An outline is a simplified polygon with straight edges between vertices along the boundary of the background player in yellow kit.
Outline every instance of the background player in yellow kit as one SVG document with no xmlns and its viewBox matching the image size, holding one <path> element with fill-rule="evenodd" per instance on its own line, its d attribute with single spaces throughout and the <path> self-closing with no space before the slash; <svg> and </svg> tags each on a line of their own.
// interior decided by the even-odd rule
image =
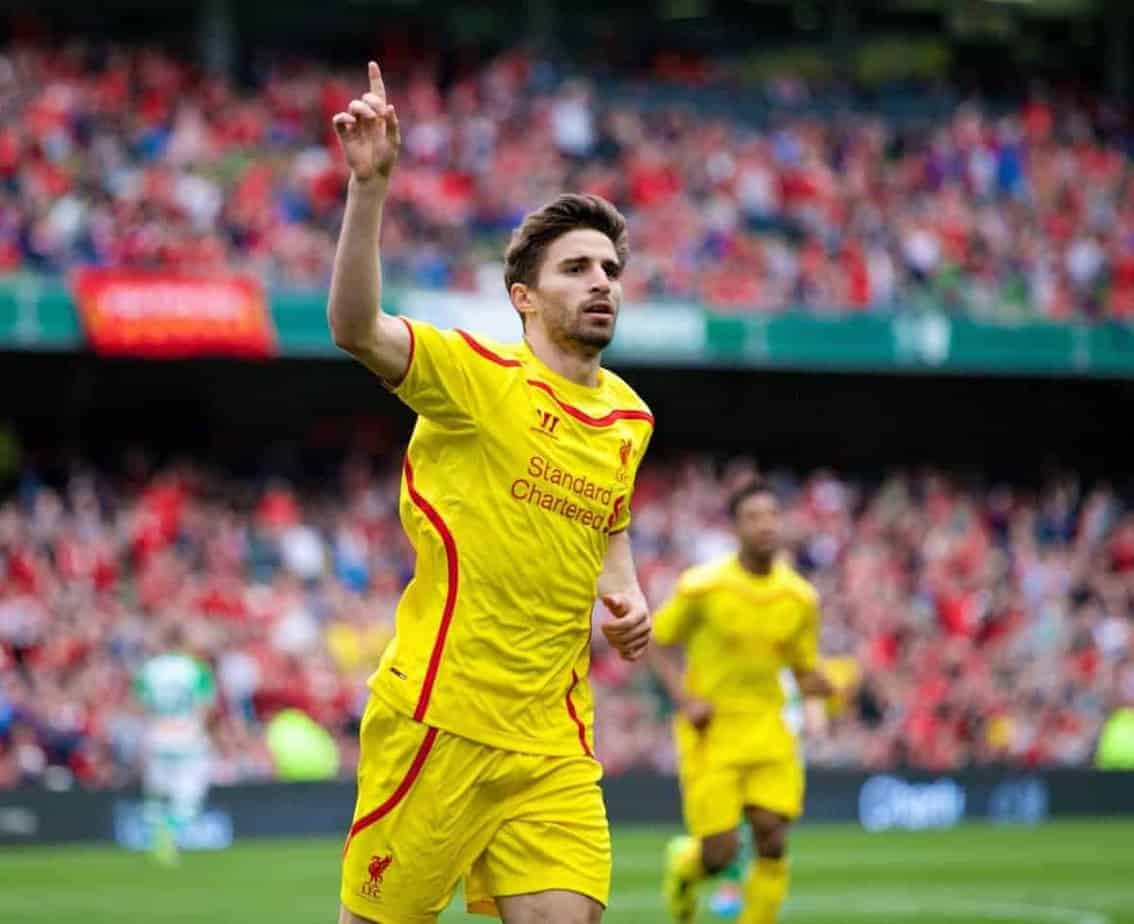
<svg viewBox="0 0 1134 924">
<path fill-rule="evenodd" d="M 625 222 L 612 205 L 596 197 L 562 196 L 525 219 L 506 252 L 505 283 L 523 323 L 524 341 L 505 345 L 380 312 L 380 219 L 401 137 L 376 63 L 370 62 L 370 90 L 333 119 L 352 174 L 327 311 L 335 342 L 360 360 L 419 415 L 404 463 L 399 514 L 417 553 L 416 571 L 398 606 L 395 635 L 370 681 L 371 698 L 362 722 L 356 813 L 344 848 L 340 921 L 418 924 L 435 921 L 463 876 L 469 909 L 502 916 L 508 924 L 599 922 L 609 891 L 610 840 L 592 743 L 593 705 L 588 676 L 591 618 L 597 595 L 615 618 L 601 627 L 611 643 L 628 661 L 642 657 L 650 636 L 649 612 L 636 578 L 626 531 L 634 479 L 654 426 L 652 415 L 630 387 L 600 366 L 600 353 L 612 338 L 622 295 L 619 279 L 628 254 Z"/>
<path fill-rule="evenodd" d="M 729 501 L 739 552 L 684 572 L 672 598 L 655 613 L 654 640 L 662 646 L 683 646 L 685 655 L 684 675 L 668 651 L 654 649 L 649 662 L 680 709 L 674 724 L 684 813 L 689 836 L 675 839 L 668 848 L 664 893 L 673 919 L 688 923 L 696 917 L 696 883 L 727 868 L 739 851 L 738 824 L 746 817 L 752 828 L 757 858 L 744 886 L 744 905 L 739 919 L 746 924 L 773 924 L 788 888 L 786 845 L 789 824 L 802 812 L 804 771 L 795 740 L 783 717 L 784 697 L 779 674 L 784 667 L 790 668 L 804 697 L 829 697 L 836 691 L 818 668 L 818 597 L 812 586 L 778 555 L 780 510 L 776 496 L 768 484 L 757 480 L 740 489 Z"/>
</svg>

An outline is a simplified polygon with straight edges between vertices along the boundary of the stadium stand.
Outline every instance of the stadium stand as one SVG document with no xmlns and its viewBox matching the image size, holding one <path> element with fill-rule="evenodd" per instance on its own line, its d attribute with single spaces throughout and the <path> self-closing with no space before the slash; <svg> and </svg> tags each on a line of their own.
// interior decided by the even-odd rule
<svg viewBox="0 0 1134 924">
<path fill-rule="evenodd" d="M 346 766 L 351 766 L 367 676 L 389 636 L 397 597 L 412 568 L 412 554 L 396 518 L 397 471 L 357 454 L 344 463 L 335 484 L 318 492 L 297 490 L 280 480 L 247 481 L 185 462 L 152 471 L 140 460 L 107 474 L 79 467 L 62 483 L 49 486 L 29 468 L 0 512 L 0 786 L 34 782 L 62 768 L 85 787 L 117 786 L 136 777 L 141 717 L 129 694 L 131 672 L 174 622 L 186 627 L 191 646 L 216 669 L 221 700 L 212 723 L 218 783 L 271 777 L 274 769 L 263 739 L 263 724 L 282 708 L 299 706 L 335 733 Z M 1101 724 L 1110 710 L 1134 699 L 1134 515 L 1113 489 L 1058 475 L 1037 491 L 963 482 L 931 469 L 865 481 L 818 469 L 800 476 L 771 473 L 787 501 L 787 546 L 825 597 L 823 647 L 827 655 L 856 657 L 866 678 L 827 739 L 809 743 L 813 765 L 950 769 L 975 765 L 1064 766 L 1089 765 Z M 702 455 L 644 468 L 632 527 L 643 584 L 655 603 L 667 593 L 681 569 L 728 547 L 721 497 L 754 467 L 742 459 L 720 466 Z M 595 632 L 592 652 L 597 704 L 597 751 L 610 774 L 636 768 L 672 769 L 665 705 L 644 670 L 615 658 Z"/>
<path fill-rule="evenodd" d="M 798 104 L 757 125 L 742 106 L 696 108 L 696 96 L 675 94 L 662 83 L 608 96 L 531 55 L 512 51 L 443 86 L 428 68 L 390 76 L 408 132 L 384 230 L 384 263 L 390 280 L 413 286 L 498 292 L 501 240 L 530 206 L 568 187 L 603 194 L 627 210 L 636 254 L 625 280 L 628 300 L 685 299 L 733 312 L 777 312 L 796 307 L 823 312 L 904 311 L 928 305 L 993 319 L 1126 319 L 1134 316 L 1134 208 L 1130 199 L 1129 124 L 1125 111 L 1097 100 L 1039 93 L 996 113 L 978 101 L 929 108 L 930 118 L 914 119 L 832 109 L 797 85 Z M 73 43 L 60 50 L 13 44 L 0 54 L 0 271 L 64 272 L 79 264 L 175 268 L 198 273 L 239 266 L 281 286 L 323 286 L 327 282 L 345 177 L 328 119 L 357 88 L 341 73 L 295 57 L 274 66 L 251 88 L 201 74 L 185 61 L 153 49 Z"/>
</svg>

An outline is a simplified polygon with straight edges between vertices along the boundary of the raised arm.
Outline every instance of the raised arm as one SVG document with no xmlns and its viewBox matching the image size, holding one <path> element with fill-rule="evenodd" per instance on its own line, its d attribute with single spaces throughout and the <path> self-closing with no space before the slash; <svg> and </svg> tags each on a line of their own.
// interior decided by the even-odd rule
<svg viewBox="0 0 1134 924">
<path fill-rule="evenodd" d="M 358 359 L 385 381 L 396 384 L 406 374 L 412 351 L 412 336 L 405 324 L 381 311 L 381 277 L 379 243 L 382 213 L 391 175 L 400 147 L 400 132 L 394 106 L 387 104 L 384 85 L 377 63 L 369 62 L 369 92 L 350 102 L 346 111 L 336 114 L 332 120 L 351 173 L 344 216 L 335 256 L 327 312 L 334 343 Z"/>
</svg>

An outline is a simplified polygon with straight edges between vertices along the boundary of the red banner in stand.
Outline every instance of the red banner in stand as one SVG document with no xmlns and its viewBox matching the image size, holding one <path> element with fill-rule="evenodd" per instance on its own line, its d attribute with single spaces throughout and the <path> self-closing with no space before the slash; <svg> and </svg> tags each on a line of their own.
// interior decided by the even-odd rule
<svg viewBox="0 0 1134 924">
<path fill-rule="evenodd" d="M 242 275 L 192 276 L 164 272 L 87 268 L 75 272 L 73 287 L 84 329 L 95 352 L 101 355 L 136 356 L 156 358 L 180 358 L 206 356 L 265 357 L 275 354 L 276 338 L 262 286 L 256 279 Z"/>
</svg>

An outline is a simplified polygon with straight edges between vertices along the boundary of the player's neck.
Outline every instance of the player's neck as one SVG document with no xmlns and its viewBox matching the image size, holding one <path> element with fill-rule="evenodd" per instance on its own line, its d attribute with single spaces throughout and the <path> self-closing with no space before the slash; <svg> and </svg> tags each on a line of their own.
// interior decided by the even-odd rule
<svg viewBox="0 0 1134 924">
<path fill-rule="evenodd" d="M 741 549 L 738 555 L 739 562 L 745 570 L 760 576 L 766 576 L 771 573 L 774 563 L 775 553 L 768 553 L 748 551 Z"/>
<path fill-rule="evenodd" d="M 528 325 L 531 329 L 525 333 L 525 339 L 533 354 L 556 374 L 574 383 L 588 387 L 598 386 L 601 352 L 583 353 L 566 348 L 554 342 L 535 325 Z"/>
</svg>

